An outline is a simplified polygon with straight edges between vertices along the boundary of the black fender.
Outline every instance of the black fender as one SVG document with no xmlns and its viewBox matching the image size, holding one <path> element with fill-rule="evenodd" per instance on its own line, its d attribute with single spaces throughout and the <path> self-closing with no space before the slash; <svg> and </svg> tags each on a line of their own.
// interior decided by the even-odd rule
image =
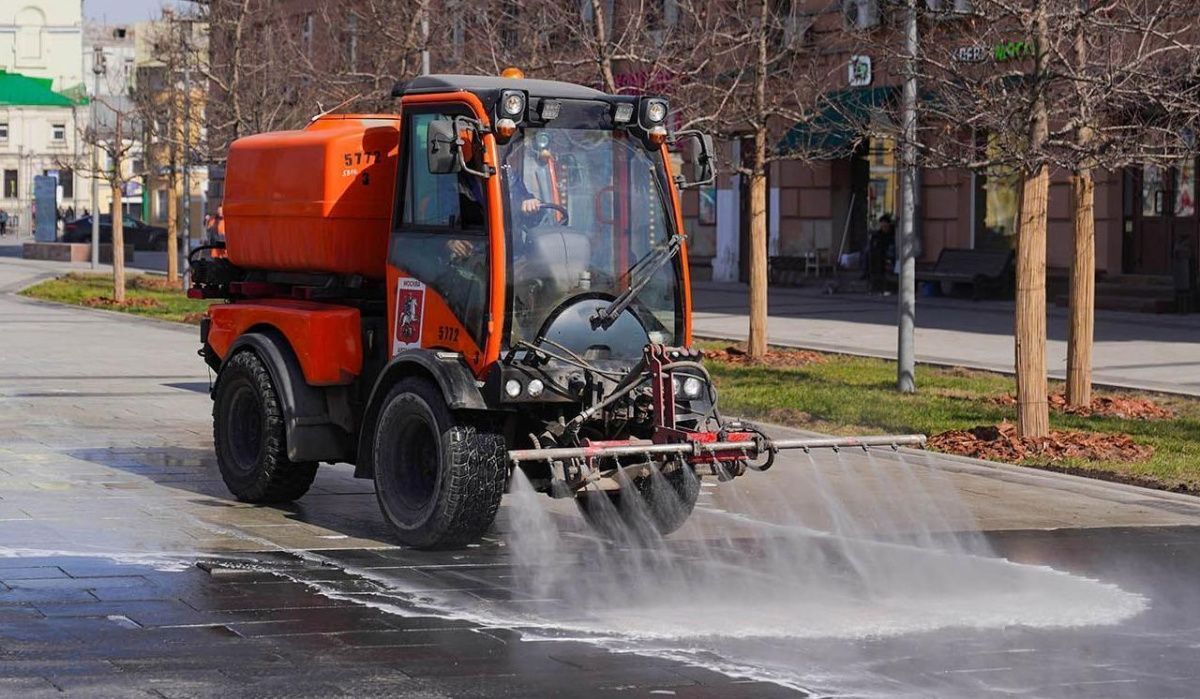
<svg viewBox="0 0 1200 699">
<path fill-rule="evenodd" d="M 392 358 L 380 373 L 374 384 L 364 411 L 359 432 L 355 476 L 359 478 L 373 478 L 373 457 L 374 429 L 384 400 L 393 386 L 402 379 L 411 376 L 423 376 L 437 385 L 449 408 L 454 411 L 486 411 L 490 409 L 481 392 L 475 378 L 458 353 L 415 348 L 401 351 Z"/>
<path fill-rule="evenodd" d="M 295 462 L 325 461 L 330 462 L 347 461 L 353 458 L 351 448 L 352 441 L 346 431 L 334 423 L 330 417 L 324 391 L 307 383 L 295 354 L 283 334 L 270 328 L 260 328 L 242 334 L 231 346 L 226 355 L 225 362 L 241 351 L 254 351 L 266 366 L 279 398 L 285 421 L 287 454 L 289 460 Z M 221 373 L 218 373 L 212 392 L 220 385 Z"/>
</svg>

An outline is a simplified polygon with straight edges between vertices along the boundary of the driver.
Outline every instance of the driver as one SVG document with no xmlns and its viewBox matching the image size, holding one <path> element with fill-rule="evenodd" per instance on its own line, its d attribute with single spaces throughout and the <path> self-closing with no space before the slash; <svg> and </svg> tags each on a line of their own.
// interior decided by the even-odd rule
<svg viewBox="0 0 1200 699">
<path fill-rule="evenodd" d="M 520 202 L 520 211 L 527 216 L 537 214 L 543 205 L 542 201 L 528 189 L 523 174 L 523 159 L 524 147 L 514 149 L 509 155 L 501 169 L 513 200 Z M 458 183 L 461 211 L 478 211 L 478 219 L 482 223 L 485 203 L 484 182 L 477 177 L 465 172 L 459 172 Z M 470 256 L 475 251 L 475 245 L 472 241 L 464 239 L 456 239 L 447 242 L 447 248 L 454 260 L 459 260 Z"/>
</svg>

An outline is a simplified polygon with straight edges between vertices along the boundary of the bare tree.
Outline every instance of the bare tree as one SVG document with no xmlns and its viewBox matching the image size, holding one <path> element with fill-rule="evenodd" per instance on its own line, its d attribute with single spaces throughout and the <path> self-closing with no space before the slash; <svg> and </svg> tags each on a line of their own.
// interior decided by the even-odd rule
<svg viewBox="0 0 1200 699">
<path fill-rule="evenodd" d="M 1071 23 L 1072 46 L 1062 61 L 1071 83 L 1065 98 L 1069 109 L 1058 147 L 1061 162 L 1071 170 L 1072 212 L 1072 249 L 1067 396 L 1070 405 L 1086 406 L 1091 404 L 1091 374 L 1094 316 L 1095 246 L 1095 169 L 1117 170 L 1139 162 L 1175 162 L 1187 156 L 1195 158 L 1195 143 L 1180 137 L 1196 130 L 1198 114 L 1197 56 L 1200 52 L 1200 27 L 1193 2 L 1186 0 L 1075 0 L 1076 15 Z"/>
<path fill-rule="evenodd" d="M 747 179 L 749 185 L 750 311 L 748 354 L 757 360 L 765 354 L 767 343 L 767 176 L 772 164 L 785 161 L 813 161 L 845 156 L 868 135 L 865 125 L 872 110 L 880 106 L 861 101 L 854 105 L 841 104 L 826 94 L 831 75 L 846 70 L 844 47 L 856 40 L 853 33 L 841 34 L 841 18 L 834 18 L 839 33 L 830 32 L 828 46 L 818 51 L 805 38 L 822 15 L 803 13 L 801 3 L 766 0 L 732 0 L 720 4 L 696 1 L 679 3 L 688 33 L 682 40 L 698 47 L 682 70 L 676 92 L 685 115 L 684 124 L 706 128 L 724 140 L 741 141 L 746 147 L 739 162 L 729 163 L 729 169 Z"/>
<path fill-rule="evenodd" d="M 105 155 L 98 173 L 86 169 L 89 174 L 103 178 L 109 186 L 111 195 L 112 254 L 113 276 L 113 301 L 119 305 L 125 302 L 124 240 L 122 199 L 125 185 L 135 180 L 138 174 L 125 166 L 132 156 L 142 147 L 137 135 L 140 127 L 137 106 L 125 97 L 115 97 L 110 99 L 95 97 L 98 125 L 96 129 L 88 129 L 82 135 L 82 140 L 91 147 L 96 148 Z M 99 216 L 99 202 L 93 202 L 95 216 Z"/>
<path fill-rule="evenodd" d="M 156 174 L 166 173 L 169 196 L 167 200 L 167 278 L 173 284 L 178 283 L 180 267 L 180 218 L 178 208 L 181 192 L 181 171 L 198 161 L 206 161 L 205 144 L 199 136 L 205 104 L 202 85 L 189 80 L 192 73 L 198 74 L 204 62 L 200 53 L 204 46 L 197 39 L 197 15 L 193 12 L 180 13 L 164 10 L 160 21 L 148 27 L 144 41 L 150 48 L 149 59 L 138 68 L 137 85 L 133 96 L 144 130 L 142 138 L 145 151 L 144 163 L 161 168 Z"/>
</svg>

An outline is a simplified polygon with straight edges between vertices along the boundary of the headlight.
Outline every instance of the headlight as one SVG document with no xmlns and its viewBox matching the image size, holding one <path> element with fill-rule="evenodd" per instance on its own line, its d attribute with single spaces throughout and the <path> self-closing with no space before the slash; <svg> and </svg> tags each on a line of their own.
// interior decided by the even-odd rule
<svg viewBox="0 0 1200 699">
<path fill-rule="evenodd" d="M 666 102 L 659 100 L 651 100 L 648 104 L 646 110 L 646 116 L 648 123 L 655 124 L 662 122 L 665 118 L 667 114 L 667 106 Z"/>
<path fill-rule="evenodd" d="M 502 93 L 500 101 L 500 109 L 503 114 L 515 119 L 519 119 L 523 114 L 525 110 L 525 97 L 523 93 L 516 91 L 506 91 Z"/>
<path fill-rule="evenodd" d="M 522 391 L 522 386 L 519 380 L 513 379 L 509 379 L 505 384 L 505 393 L 511 398 L 515 398 L 519 397 Z"/>
<path fill-rule="evenodd" d="M 534 378 L 530 381 L 527 387 L 527 393 L 530 397 L 535 398 L 539 397 L 544 392 L 544 383 L 539 379 Z"/>
<path fill-rule="evenodd" d="M 699 378 L 693 377 L 688 377 L 683 383 L 682 389 L 685 396 L 690 399 L 699 398 L 703 390 L 703 383 Z"/>
</svg>

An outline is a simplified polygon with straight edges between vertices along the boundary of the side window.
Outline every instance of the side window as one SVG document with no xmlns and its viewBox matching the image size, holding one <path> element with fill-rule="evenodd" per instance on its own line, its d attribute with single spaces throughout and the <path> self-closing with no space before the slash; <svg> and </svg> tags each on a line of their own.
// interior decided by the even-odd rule
<svg viewBox="0 0 1200 699">
<path fill-rule="evenodd" d="M 408 141 L 410 145 L 402 222 L 403 226 L 434 227 L 457 229 L 483 229 L 483 221 L 484 184 L 480 179 L 467 173 L 435 174 L 429 172 L 427 159 L 428 127 L 434 120 L 451 118 L 441 114 L 414 114 L 408 122 Z"/>
</svg>

